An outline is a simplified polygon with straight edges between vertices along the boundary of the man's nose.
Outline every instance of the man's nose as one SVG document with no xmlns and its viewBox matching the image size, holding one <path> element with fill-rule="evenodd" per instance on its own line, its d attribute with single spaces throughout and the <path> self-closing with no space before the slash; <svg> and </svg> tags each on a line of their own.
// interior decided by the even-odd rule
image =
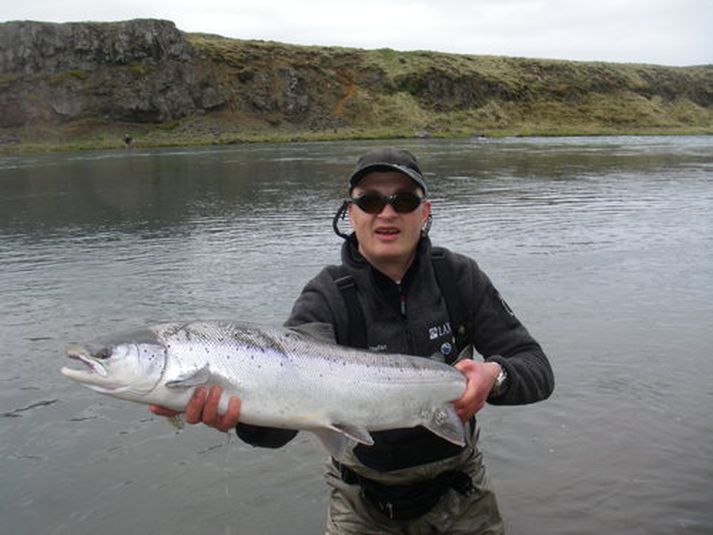
<svg viewBox="0 0 713 535">
<path fill-rule="evenodd" d="M 378 216 L 383 217 L 394 217 L 398 214 L 397 213 L 394 208 L 390 203 L 386 203 L 383 209 L 379 212 Z"/>
</svg>

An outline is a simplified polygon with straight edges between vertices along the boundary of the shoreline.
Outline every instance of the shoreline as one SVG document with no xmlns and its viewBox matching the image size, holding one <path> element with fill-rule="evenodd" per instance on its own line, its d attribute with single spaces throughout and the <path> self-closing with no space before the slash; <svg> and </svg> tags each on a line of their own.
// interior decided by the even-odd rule
<svg viewBox="0 0 713 535">
<path fill-rule="evenodd" d="M 0 156 L 7 156 L 31 154 L 80 152 L 99 150 L 121 150 L 152 149 L 176 147 L 202 147 L 247 144 L 341 141 L 440 139 L 493 139 L 549 137 L 597 137 L 620 136 L 645 137 L 652 136 L 704 136 L 713 135 L 713 126 L 709 128 L 697 127 L 692 128 L 676 127 L 607 128 L 577 129 L 548 129 L 534 130 L 522 128 L 486 129 L 479 131 L 412 132 L 394 130 L 387 131 L 381 130 L 363 131 L 357 130 L 334 132 L 323 131 L 313 132 L 298 131 L 290 132 L 259 132 L 200 135 L 183 134 L 165 135 L 158 126 L 132 136 L 132 141 L 128 144 L 123 141 L 123 136 L 113 132 L 97 132 L 97 139 L 89 139 L 85 136 L 69 140 L 56 139 L 21 141 L 15 133 L 0 133 Z M 127 132 L 132 132 L 138 125 L 124 125 Z"/>
</svg>

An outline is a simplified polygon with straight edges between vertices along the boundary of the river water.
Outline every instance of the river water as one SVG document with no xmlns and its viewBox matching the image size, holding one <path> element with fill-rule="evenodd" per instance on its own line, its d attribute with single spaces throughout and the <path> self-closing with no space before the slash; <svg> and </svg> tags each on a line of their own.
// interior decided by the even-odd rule
<svg viewBox="0 0 713 535">
<path fill-rule="evenodd" d="M 221 317 L 280 324 L 304 283 L 325 264 L 337 262 L 340 240 L 329 227 L 343 193 L 346 177 L 357 156 L 375 142 L 345 142 L 0 157 L 0 530 L 4 533 L 53 534 L 246 534 L 319 533 L 323 529 L 326 492 L 322 477 L 325 453 L 307 433 L 278 451 L 260 450 L 198 425 L 178 433 L 144 407 L 95 394 L 59 375 L 66 344 L 149 322 Z M 590 138 L 420 141 L 394 142 L 417 153 L 433 189 L 433 241 L 474 257 L 550 355 L 557 381 L 556 393 L 547 402 L 523 407 L 486 407 L 481 413 L 482 449 L 510 534 L 712 534 L 713 528 L 713 137 Z"/>
</svg>

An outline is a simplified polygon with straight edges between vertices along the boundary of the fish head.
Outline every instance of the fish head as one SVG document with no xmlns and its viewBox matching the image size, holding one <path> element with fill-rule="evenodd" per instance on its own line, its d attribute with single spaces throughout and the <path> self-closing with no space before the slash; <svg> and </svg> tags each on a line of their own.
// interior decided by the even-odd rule
<svg viewBox="0 0 713 535">
<path fill-rule="evenodd" d="M 167 361 L 167 350 L 153 331 L 142 329 L 95 340 L 87 344 L 69 346 L 65 352 L 68 357 L 81 363 L 83 367 L 79 369 L 64 366 L 60 372 L 67 377 L 95 391 L 124 399 L 139 401 L 156 387 L 161 380 Z"/>
</svg>

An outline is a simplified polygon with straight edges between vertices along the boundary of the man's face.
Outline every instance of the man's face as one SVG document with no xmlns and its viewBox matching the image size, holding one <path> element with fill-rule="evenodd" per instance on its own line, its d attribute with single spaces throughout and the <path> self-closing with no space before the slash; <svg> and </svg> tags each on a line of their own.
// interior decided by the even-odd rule
<svg viewBox="0 0 713 535">
<path fill-rule="evenodd" d="M 430 214 L 430 201 L 425 200 L 411 213 L 399 213 L 388 203 L 379 214 L 368 214 L 353 204 L 349 205 L 349 219 L 358 240 L 360 253 L 373 264 L 404 262 L 405 267 L 410 261 L 420 237 L 421 230 Z M 373 172 L 364 177 L 352 191 L 352 198 L 356 198 L 369 191 L 376 191 L 385 195 L 391 195 L 398 192 L 412 192 L 423 198 L 423 193 L 411 179 L 398 172 Z"/>
</svg>

